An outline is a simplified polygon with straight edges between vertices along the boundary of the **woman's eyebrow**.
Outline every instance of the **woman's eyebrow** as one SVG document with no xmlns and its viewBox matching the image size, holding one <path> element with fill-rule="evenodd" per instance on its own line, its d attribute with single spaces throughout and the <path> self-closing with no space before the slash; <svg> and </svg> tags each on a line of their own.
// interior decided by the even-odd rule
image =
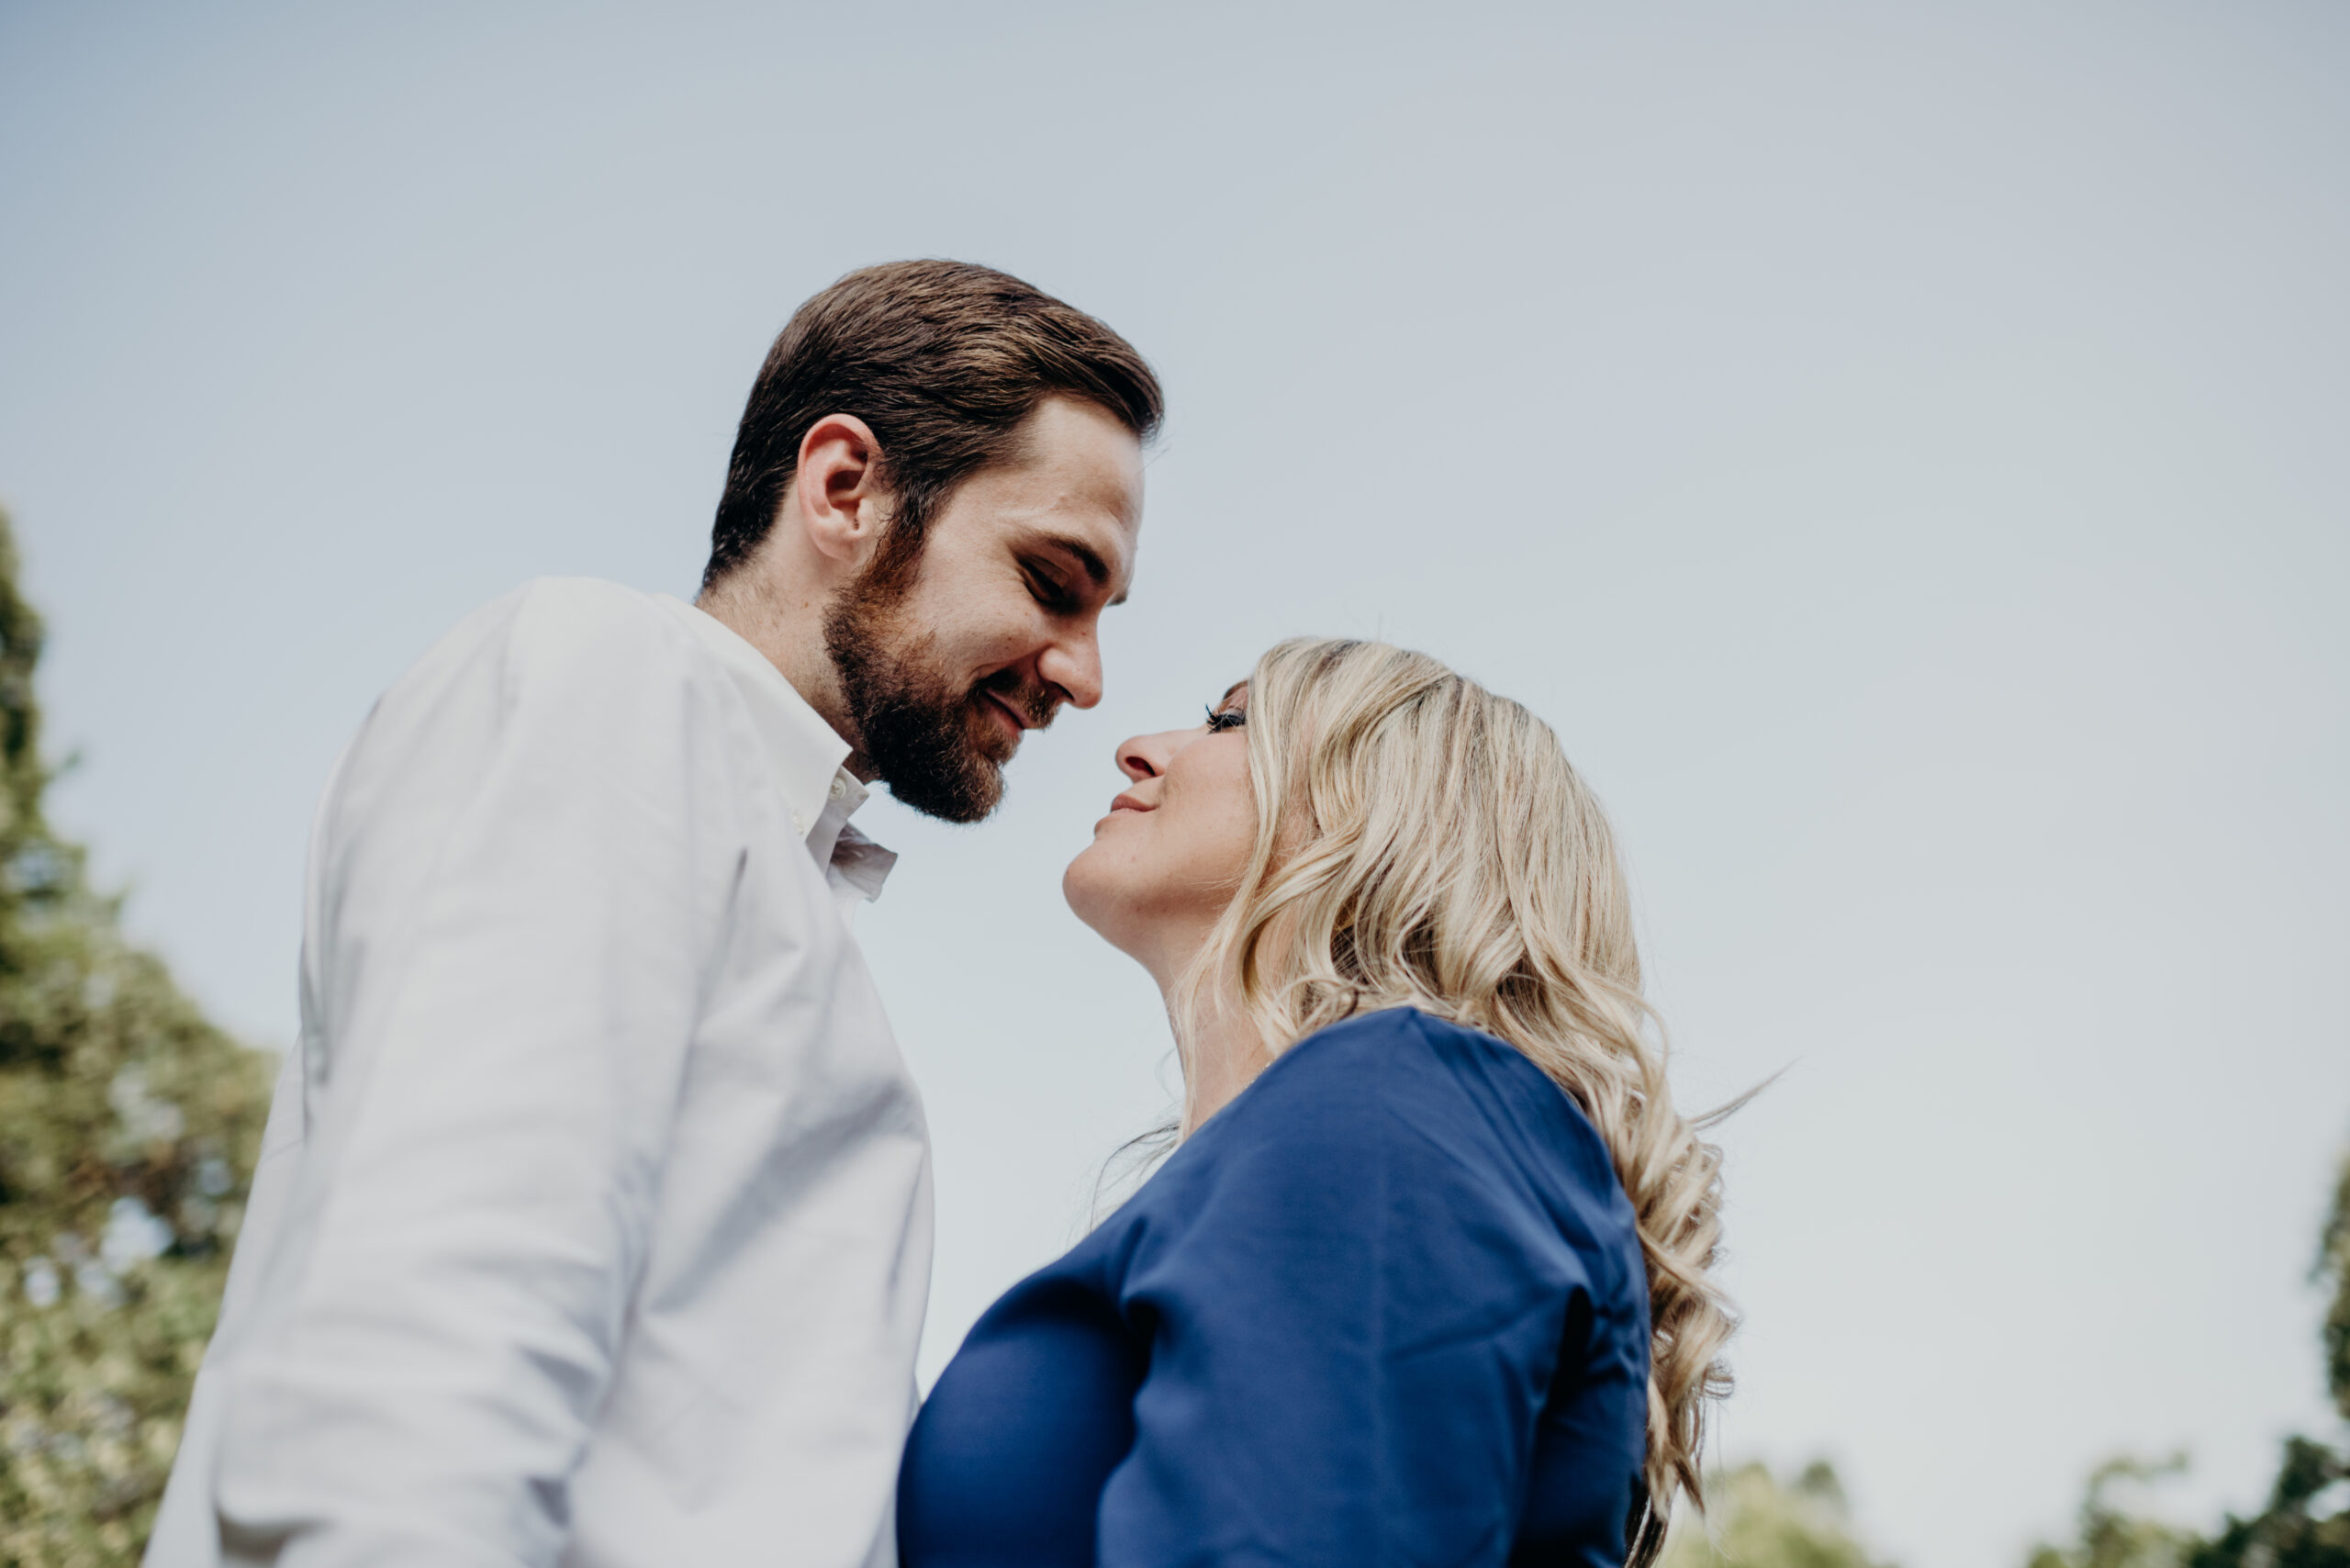
<svg viewBox="0 0 2350 1568">
<path fill-rule="evenodd" d="M 1236 694 L 1245 694 L 1248 682 L 1244 678 L 1234 683 L 1228 688 L 1218 700 L 1216 707 L 1222 709 L 1230 703 Z"/>
</svg>

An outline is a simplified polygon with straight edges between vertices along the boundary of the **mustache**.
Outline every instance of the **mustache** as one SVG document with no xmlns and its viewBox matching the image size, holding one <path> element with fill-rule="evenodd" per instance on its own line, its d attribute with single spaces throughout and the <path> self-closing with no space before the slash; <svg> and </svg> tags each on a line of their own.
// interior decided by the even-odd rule
<svg viewBox="0 0 2350 1568">
<path fill-rule="evenodd" d="M 1063 700 L 1057 689 L 1046 685 L 1028 685 L 1015 669 L 1004 669 L 978 682 L 974 693 L 989 693 L 1007 702 L 1024 718 L 1032 728 L 1041 730 L 1050 726 Z"/>
</svg>

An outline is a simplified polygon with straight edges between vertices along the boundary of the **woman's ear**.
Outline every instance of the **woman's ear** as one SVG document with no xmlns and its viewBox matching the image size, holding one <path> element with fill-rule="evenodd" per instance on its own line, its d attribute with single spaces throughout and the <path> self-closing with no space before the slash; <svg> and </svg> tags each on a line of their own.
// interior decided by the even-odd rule
<svg viewBox="0 0 2350 1568">
<path fill-rule="evenodd" d="M 879 446 L 868 426 L 852 415 L 832 414 L 816 420 L 802 439 L 787 521 L 802 531 L 811 545 L 822 555 L 852 567 L 863 566 L 886 525 L 884 497 L 879 485 Z"/>
</svg>

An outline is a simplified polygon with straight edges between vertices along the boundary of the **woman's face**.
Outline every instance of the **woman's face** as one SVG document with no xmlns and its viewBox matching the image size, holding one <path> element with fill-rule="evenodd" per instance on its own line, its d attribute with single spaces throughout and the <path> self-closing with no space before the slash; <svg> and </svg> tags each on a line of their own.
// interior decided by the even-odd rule
<svg viewBox="0 0 2350 1568">
<path fill-rule="evenodd" d="M 1116 763 L 1130 782 L 1094 828 L 1094 841 L 1073 860 L 1064 876 L 1064 894 L 1074 913 L 1108 941 L 1138 960 L 1166 987 L 1189 959 L 1238 888 L 1254 840 L 1256 824 L 1245 734 L 1248 691 L 1244 682 L 1230 689 L 1198 727 L 1130 738 L 1117 748 Z"/>
</svg>

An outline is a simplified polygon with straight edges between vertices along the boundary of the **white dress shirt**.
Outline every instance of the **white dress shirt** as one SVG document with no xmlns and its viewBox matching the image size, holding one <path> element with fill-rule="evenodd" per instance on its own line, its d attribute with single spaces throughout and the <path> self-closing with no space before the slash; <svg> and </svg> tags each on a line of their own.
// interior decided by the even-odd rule
<svg viewBox="0 0 2350 1568">
<path fill-rule="evenodd" d="M 301 974 L 301 1036 L 282 1073 L 227 1294 L 146 1562 L 152 1568 L 270 1562 L 295 1568 L 575 1564 L 598 1568 L 889 1568 L 895 1561 L 891 1507 L 933 1247 L 929 1148 L 921 1106 L 847 924 L 895 858 L 846 825 L 866 790 L 840 767 L 849 748 L 757 651 L 698 609 L 600 582 L 541 580 L 462 622 L 380 700 L 330 781 L 311 834 Z"/>
</svg>

